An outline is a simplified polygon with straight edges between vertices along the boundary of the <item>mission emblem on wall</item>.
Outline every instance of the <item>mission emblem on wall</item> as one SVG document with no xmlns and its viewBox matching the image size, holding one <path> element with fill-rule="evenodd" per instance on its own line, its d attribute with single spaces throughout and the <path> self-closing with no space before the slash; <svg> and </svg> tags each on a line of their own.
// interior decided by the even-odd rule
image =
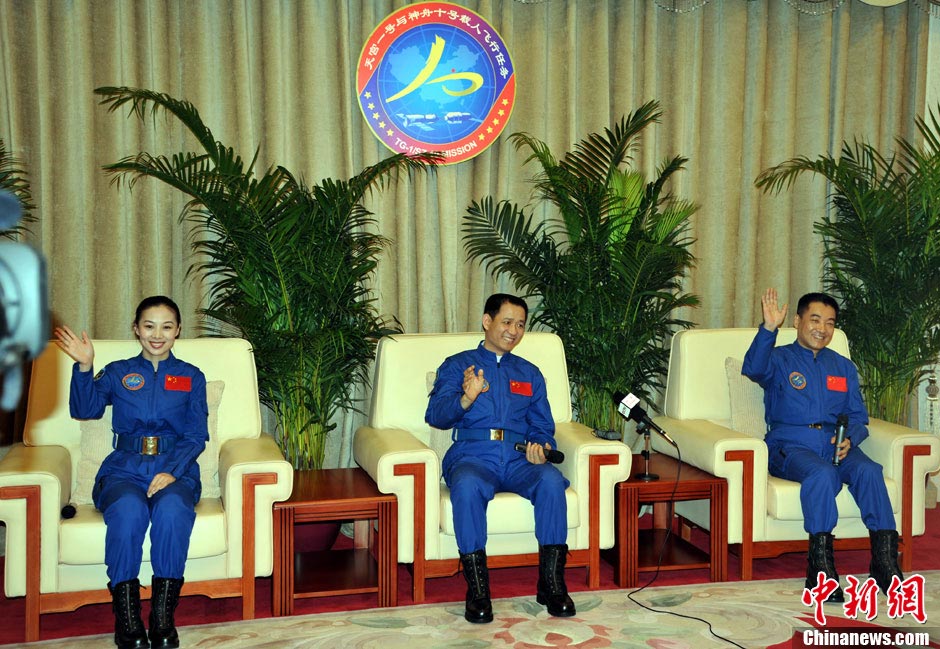
<svg viewBox="0 0 940 649">
<path fill-rule="evenodd" d="M 420 2 L 405 7 L 391 14 L 378 25 L 364 45 L 357 68 L 357 86 L 359 103 L 365 119 L 376 136 L 395 153 L 439 152 L 445 156 L 447 165 L 467 160 L 484 151 L 501 133 L 509 119 L 515 99 L 514 70 L 507 47 L 495 29 L 477 14 L 463 7 L 443 2 Z"/>
</svg>

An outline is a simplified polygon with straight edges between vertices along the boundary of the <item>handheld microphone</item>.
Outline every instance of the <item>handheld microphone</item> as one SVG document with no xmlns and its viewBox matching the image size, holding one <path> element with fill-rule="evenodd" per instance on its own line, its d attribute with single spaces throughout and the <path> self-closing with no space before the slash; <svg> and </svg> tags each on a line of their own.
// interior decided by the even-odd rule
<svg viewBox="0 0 940 649">
<path fill-rule="evenodd" d="M 545 449 L 543 446 L 543 451 L 547 462 L 554 464 L 558 464 L 563 462 L 565 458 L 564 453 L 554 449 Z M 527 445 L 523 442 L 519 442 L 514 445 L 514 449 L 523 453 L 526 452 Z"/>
<path fill-rule="evenodd" d="M 61 510 L 61 517 L 64 519 L 69 519 L 73 518 L 76 514 L 76 508 L 74 504 L 68 502 Z"/>
<path fill-rule="evenodd" d="M 838 454 L 840 445 L 841 445 L 845 438 L 848 424 L 848 416 L 845 414 L 840 414 L 837 418 L 837 422 L 835 432 L 836 439 L 835 444 L 835 450 L 832 462 L 834 466 L 840 466 L 841 459 Z"/>
<path fill-rule="evenodd" d="M 639 424 L 643 424 L 655 431 L 674 447 L 678 449 L 677 443 L 651 419 L 645 410 L 639 406 L 639 398 L 631 393 L 625 394 L 618 392 L 614 394 L 614 401 L 621 416 L 628 420 L 633 420 Z"/>
</svg>

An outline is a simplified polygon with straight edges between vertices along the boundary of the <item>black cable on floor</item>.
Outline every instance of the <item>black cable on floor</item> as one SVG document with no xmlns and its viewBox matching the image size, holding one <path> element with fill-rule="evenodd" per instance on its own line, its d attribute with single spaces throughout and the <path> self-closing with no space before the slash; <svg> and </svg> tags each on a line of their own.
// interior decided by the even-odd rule
<svg viewBox="0 0 940 649">
<path fill-rule="evenodd" d="M 710 622 L 702 618 L 666 610 L 657 609 L 636 600 L 633 596 L 652 585 L 658 577 L 665 550 L 672 534 L 672 520 L 670 520 L 658 557 L 656 570 L 652 577 L 646 584 L 626 594 L 630 601 L 644 609 L 656 613 L 667 614 L 681 618 L 698 621 L 706 625 L 710 634 L 714 637 L 741 649 L 748 649 L 733 641 L 717 633 Z M 677 445 L 677 472 L 672 495 L 669 502 L 674 506 L 674 499 L 681 474 L 681 452 Z"/>
</svg>

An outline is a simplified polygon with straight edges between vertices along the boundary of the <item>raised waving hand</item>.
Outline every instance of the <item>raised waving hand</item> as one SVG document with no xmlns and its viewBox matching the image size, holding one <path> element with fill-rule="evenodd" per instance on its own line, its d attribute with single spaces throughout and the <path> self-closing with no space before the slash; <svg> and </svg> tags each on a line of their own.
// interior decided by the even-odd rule
<svg viewBox="0 0 940 649">
<path fill-rule="evenodd" d="M 463 386 L 463 394 L 461 398 L 461 406 L 465 411 L 470 407 L 483 390 L 486 383 L 483 374 L 483 368 L 475 373 L 475 366 L 472 365 L 465 369 L 464 374 L 462 388 Z"/>
<path fill-rule="evenodd" d="M 788 304 L 779 305 L 777 292 L 775 288 L 767 288 L 761 299 L 762 312 L 764 321 L 763 326 L 769 331 L 773 332 L 782 325 L 786 317 L 788 309 Z"/>
<path fill-rule="evenodd" d="M 78 363 L 80 371 L 88 371 L 92 368 L 95 355 L 93 345 L 86 332 L 82 330 L 81 337 L 74 333 L 68 326 L 63 325 L 55 328 L 54 333 L 57 345 L 61 350 Z"/>
</svg>

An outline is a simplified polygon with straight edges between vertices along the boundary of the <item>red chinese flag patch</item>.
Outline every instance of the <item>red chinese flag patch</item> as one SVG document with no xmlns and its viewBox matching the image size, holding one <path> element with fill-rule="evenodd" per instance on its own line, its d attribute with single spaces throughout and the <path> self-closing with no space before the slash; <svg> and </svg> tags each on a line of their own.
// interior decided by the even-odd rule
<svg viewBox="0 0 940 649">
<path fill-rule="evenodd" d="M 187 376 L 179 376 L 167 375 L 165 378 L 165 390 L 172 391 L 178 391 L 191 392 L 191 377 Z"/>
<path fill-rule="evenodd" d="M 523 382 L 512 380 L 510 380 L 510 389 L 511 393 L 526 396 L 532 396 L 532 387 L 530 382 Z"/>
<path fill-rule="evenodd" d="M 833 376 L 829 375 L 827 378 L 827 389 L 831 391 L 843 392 L 847 392 L 847 381 L 845 376 Z"/>
</svg>

